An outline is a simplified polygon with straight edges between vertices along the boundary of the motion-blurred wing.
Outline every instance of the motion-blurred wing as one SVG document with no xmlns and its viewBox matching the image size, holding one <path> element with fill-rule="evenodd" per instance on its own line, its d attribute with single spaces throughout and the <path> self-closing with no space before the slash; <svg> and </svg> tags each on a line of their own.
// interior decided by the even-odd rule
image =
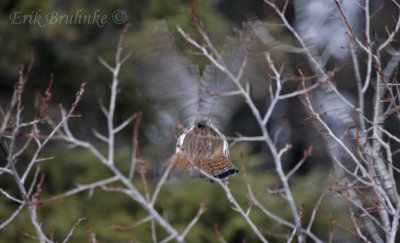
<svg viewBox="0 0 400 243">
<path fill-rule="evenodd" d="M 239 90 L 232 77 L 212 64 L 210 64 L 205 67 L 202 77 L 202 83 L 206 88 L 201 88 L 200 97 L 200 114 L 204 117 L 208 118 L 212 123 L 220 129 L 222 129 L 229 120 L 238 103 L 240 96 L 236 95 L 225 95 Z M 238 78 L 238 75 L 241 71 L 242 73 L 238 80 L 244 87 L 245 79 L 255 79 L 259 78 L 259 73 L 256 69 L 252 51 L 253 43 L 255 34 L 254 29 L 255 23 L 243 23 L 243 30 L 234 29 L 234 35 L 227 38 L 227 41 L 221 52 L 221 57 L 225 65 L 234 78 Z"/>
<path fill-rule="evenodd" d="M 172 103 L 174 111 L 178 111 L 180 121 L 188 128 L 192 126 L 197 122 L 204 119 L 209 121 L 220 130 L 222 130 L 230 118 L 233 112 L 238 106 L 238 101 L 241 95 L 225 95 L 233 92 L 238 91 L 238 87 L 229 75 L 212 64 L 205 65 L 201 79 L 198 66 L 192 64 L 178 52 L 174 39 L 170 35 L 165 22 L 160 22 L 153 33 L 151 41 L 148 45 L 149 49 L 142 64 L 142 71 L 146 72 L 146 76 L 150 81 L 149 86 L 152 96 L 159 100 Z M 239 81 L 243 84 L 246 79 L 253 80 L 264 79 L 266 73 L 260 74 L 259 68 L 254 60 L 252 60 L 255 55 L 250 51 L 256 39 L 255 26 L 255 22 L 243 23 L 243 30 L 234 30 L 234 35 L 227 38 L 227 42 L 223 47 L 221 53 L 222 62 L 232 74 L 235 79 L 241 70 L 245 59 L 247 60 Z"/>
<path fill-rule="evenodd" d="M 152 96 L 158 100 L 172 105 L 174 110 L 178 111 L 179 121 L 183 123 L 187 127 L 193 125 L 199 114 L 199 94 L 200 90 L 199 86 L 200 80 L 200 76 L 198 66 L 192 64 L 180 54 L 176 47 L 174 40 L 170 35 L 165 22 L 160 22 L 153 33 L 152 41 L 148 45 L 149 48 L 141 65 L 141 72 L 146 74 L 144 76 L 149 80 L 148 87 Z"/>
</svg>

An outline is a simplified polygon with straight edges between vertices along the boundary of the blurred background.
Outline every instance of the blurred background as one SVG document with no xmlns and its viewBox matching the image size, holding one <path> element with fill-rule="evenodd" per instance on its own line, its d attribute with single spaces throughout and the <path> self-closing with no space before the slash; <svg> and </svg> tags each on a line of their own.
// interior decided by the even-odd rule
<svg viewBox="0 0 400 243">
<path fill-rule="evenodd" d="M 72 103 L 81 83 L 87 81 L 87 90 L 78 108 L 79 118 L 71 120 L 70 126 L 79 137 L 102 146 L 93 135 L 91 128 L 106 132 L 106 121 L 99 107 L 99 101 L 107 104 L 112 76 L 97 60 L 98 55 L 113 65 L 117 41 L 125 23 L 131 23 L 124 45 L 126 50 L 133 49 L 134 53 L 130 60 L 122 67 L 120 78 L 120 91 L 117 103 L 116 125 L 135 112 L 143 111 L 139 140 L 146 166 L 148 182 L 152 185 L 156 184 L 160 176 L 160 166 L 175 150 L 175 141 L 170 130 L 170 125 L 176 125 L 167 110 L 163 111 L 155 100 L 148 97 L 147 81 L 136 73 L 144 57 L 141 51 L 152 38 L 152 27 L 160 20 L 165 20 L 182 54 L 201 68 L 208 63 L 206 58 L 193 54 L 195 50 L 176 33 L 176 25 L 180 26 L 194 38 L 201 40 L 192 25 L 187 1 L 172 0 L 168 1 L 158 0 L 76 1 L 56 0 L 52 1 L 2 0 L 0 4 L 0 103 L 3 108 L 7 106 L 18 79 L 18 72 L 22 63 L 26 67 L 34 55 L 34 65 L 24 92 L 25 119 L 33 119 L 33 106 L 36 92 L 44 93 L 52 73 L 55 81 L 49 114 L 59 118 L 58 104 L 62 103 L 66 108 Z M 325 152 L 322 140 L 308 121 L 303 105 L 297 98 L 279 103 L 268 126 L 269 131 L 274 134 L 284 122 L 288 123 L 279 140 L 280 147 L 289 142 L 294 147 L 284 158 L 286 170 L 290 170 L 303 156 L 303 151 L 314 145 L 314 152 L 290 183 L 299 208 L 303 204 L 305 219 L 308 220 L 312 210 L 322 192 L 328 194 L 321 205 L 313 229 L 323 239 L 328 239 L 330 218 L 346 226 L 350 223 L 346 215 L 348 204 L 328 191 L 329 185 L 333 184 L 331 164 Z M 114 225 L 130 225 L 146 215 L 137 204 L 122 194 L 96 189 L 92 197 L 86 192 L 39 207 L 39 216 L 46 233 L 54 227 L 56 240 L 66 235 L 79 217 L 88 218 L 85 222 L 96 235 L 99 242 L 151 242 L 150 227 L 147 223 L 121 233 L 111 230 Z M 258 242 L 245 220 L 230 208 L 221 188 L 207 181 L 196 178 L 185 177 L 179 178 L 171 177 L 163 189 L 157 206 L 160 211 L 166 208 L 169 221 L 181 231 L 196 213 L 201 202 L 206 202 L 208 210 L 188 235 L 187 242 L 218 242 L 213 230 L 213 225 L 217 225 L 227 242 Z M 44 151 L 42 156 L 54 155 L 56 159 L 41 164 L 45 177 L 42 198 L 47 198 L 73 188 L 77 184 L 86 184 L 112 175 L 87 151 L 75 148 L 66 148 L 65 144 L 54 142 Z M 280 22 L 274 12 L 261 1 L 222 0 L 194 1 L 193 5 L 217 48 L 221 48 L 228 35 L 232 35 L 234 28 L 240 28 L 249 15 L 274 23 Z M 291 221 L 289 207 L 279 196 L 267 194 L 266 190 L 281 187 L 265 144 L 241 142 L 232 147 L 230 158 L 239 168 L 240 164 L 240 153 L 244 154 L 246 168 L 257 196 L 270 210 Z M 246 136 L 259 136 L 260 132 L 250 110 L 241 103 L 225 131 L 226 136 L 234 136 L 238 132 Z M 34 232 L 26 212 L 20 215 L 8 226 L 0 232 L 0 242 L 32 242 L 18 231 Z M 106 16 L 106 21 L 92 24 L 46 24 L 45 18 L 50 13 L 74 15 L 78 12 L 84 14 L 97 14 L 101 17 Z M 117 163 L 123 171 L 128 171 L 131 148 L 132 126 L 117 137 Z M 342 65 L 338 86 L 351 94 L 354 87 L 350 69 L 345 67 L 350 61 L 346 51 L 334 54 L 331 65 Z M 280 52 L 275 57 L 279 64 L 285 63 L 285 75 L 290 78 L 297 68 L 307 66 L 306 60 L 301 55 L 290 55 Z M 248 203 L 243 179 L 240 174 L 229 179 L 234 195 L 242 199 L 242 206 Z M 254 211 L 251 215 L 264 234 L 272 231 L 277 224 Z M 269 29 L 277 41 L 293 45 L 291 35 L 279 25 L 271 25 Z M 17 206 L 7 200 L 0 200 L 0 221 L 4 220 Z M 71 242 L 86 242 L 88 238 L 85 227 L 79 226 Z M 0 187 L 12 191 L 14 184 L 11 177 L 1 176 Z M 289 4 L 287 14 L 288 19 L 296 20 L 295 12 L 306 5 L 302 6 Z M 386 8 L 378 14 L 384 24 L 390 23 L 391 10 Z M 262 109 L 267 107 L 266 96 L 255 96 L 255 103 Z M 335 241 L 349 240 L 348 235 L 335 228 Z M 157 228 L 160 240 L 168 235 L 161 229 Z M 18 19 L 19 14 L 33 16 L 25 20 Z M 328 44 L 332 50 L 339 48 L 337 42 Z M 277 227 L 276 234 L 287 233 L 285 229 Z M 295 89 L 298 84 L 288 84 L 288 91 Z M 116 10 L 120 11 L 116 21 L 112 19 Z M 35 21 L 35 15 L 41 15 L 42 19 Z M 264 88 L 267 92 L 267 80 L 266 76 Z M 276 238 L 271 238 L 275 243 L 280 241 Z M 354 11 L 355 20 L 358 13 Z M 5 160 L 1 157 L 2 166 Z"/>
</svg>

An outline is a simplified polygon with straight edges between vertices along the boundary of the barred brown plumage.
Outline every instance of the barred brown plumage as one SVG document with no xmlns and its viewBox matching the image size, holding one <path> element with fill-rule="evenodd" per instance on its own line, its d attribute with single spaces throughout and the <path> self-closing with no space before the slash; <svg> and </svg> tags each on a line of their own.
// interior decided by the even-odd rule
<svg viewBox="0 0 400 243">
<path fill-rule="evenodd" d="M 231 163 L 227 157 L 228 153 L 227 142 L 223 134 L 216 129 L 204 122 L 199 122 L 197 126 L 193 127 L 189 132 L 182 134 L 178 140 L 176 153 L 165 163 L 163 167 L 164 169 L 171 166 L 171 169 L 177 172 L 187 172 L 191 174 L 202 175 L 199 172 L 200 169 L 217 178 L 222 179 L 226 178 L 239 172 L 237 168 Z"/>
</svg>

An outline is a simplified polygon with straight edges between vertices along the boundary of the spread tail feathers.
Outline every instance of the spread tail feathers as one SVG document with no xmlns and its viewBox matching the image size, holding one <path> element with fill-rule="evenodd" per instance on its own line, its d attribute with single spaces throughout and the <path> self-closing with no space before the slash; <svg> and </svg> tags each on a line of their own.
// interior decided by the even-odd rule
<svg viewBox="0 0 400 243">
<path fill-rule="evenodd" d="M 210 159 L 204 158 L 199 160 L 195 162 L 194 167 L 186 158 L 184 152 L 180 151 L 172 156 L 168 161 L 164 164 L 162 169 L 165 170 L 170 167 L 170 171 L 181 173 L 188 173 L 202 176 L 198 170 L 198 169 L 202 169 L 204 171 L 208 173 L 215 178 L 224 179 L 239 172 L 239 171 L 229 160 L 224 154 L 220 154 L 215 157 Z"/>
</svg>

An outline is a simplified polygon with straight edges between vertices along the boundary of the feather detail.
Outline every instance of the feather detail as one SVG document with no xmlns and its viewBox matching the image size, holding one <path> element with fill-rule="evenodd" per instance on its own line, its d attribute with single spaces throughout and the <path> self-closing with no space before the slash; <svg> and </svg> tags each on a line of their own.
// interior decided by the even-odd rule
<svg viewBox="0 0 400 243">
<path fill-rule="evenodd" d="M 209 161 L 209 173 L 215 177 L 220 179 L 224 179 L 239 172 L 239 171 L 229 160 L 224 154 L 218 154 L 216 157 Z"/>
<path fill-rule="evenodd" d="M 202 176 L 197 169 L 201 169 L 204 171 L 217 178 L 221 179 L 225 179 L 239 172 L 239 171 L 229 160 L 224 154 L 219 154 L 214 158 L 211 159 L 205 158 L 198 159 L 195 163 L 194 167 L 186 158 L 184 152 L 181 151 L 171 156 L 171 158 L 163 165 L 162 169 L 165 170 L 169 167 L 171 167 L 171 171 L 181 173 L 188 173 L 193 175 L 197 175 Z"/>
<path fill-rule="evenodd" d="M 171 171 L 180 173 L 187 172 L 185 173 L 195 174 L 199 174 L 195 167 L 202 169 L 208 173 L 209 173 L 210 169 L 208 161 L 209 160 L 205 158 L 197 160 L 194 167 L 186 158 L 185 154 L 183 152 L 179 152 L 173 155 L 172 155 L 170 159 L 163 165 L 162 169 L 165 170 L 170 166 L 171 166 Z"/>
<path fill-rule="evenodd" d="M 187 134 L 183 134 L 178 140 L 177 147 L 177 152 L 164 164 L 162 169 L 165 170 L 169 168 L 174 172 L 180 173 L 184 173 L 184 172 L 201 176 L 198 170 L 199 168 L 203 170 L 216 178 L 223 179 L 239 172 L 237 169 L 229 160 L 225 154 L 225 148 L 224 148 L 226 140 L 220 132 L 212 127 L 205 125 L 199 124 L 198 127 L 193 127 Z"/>
</svg>

